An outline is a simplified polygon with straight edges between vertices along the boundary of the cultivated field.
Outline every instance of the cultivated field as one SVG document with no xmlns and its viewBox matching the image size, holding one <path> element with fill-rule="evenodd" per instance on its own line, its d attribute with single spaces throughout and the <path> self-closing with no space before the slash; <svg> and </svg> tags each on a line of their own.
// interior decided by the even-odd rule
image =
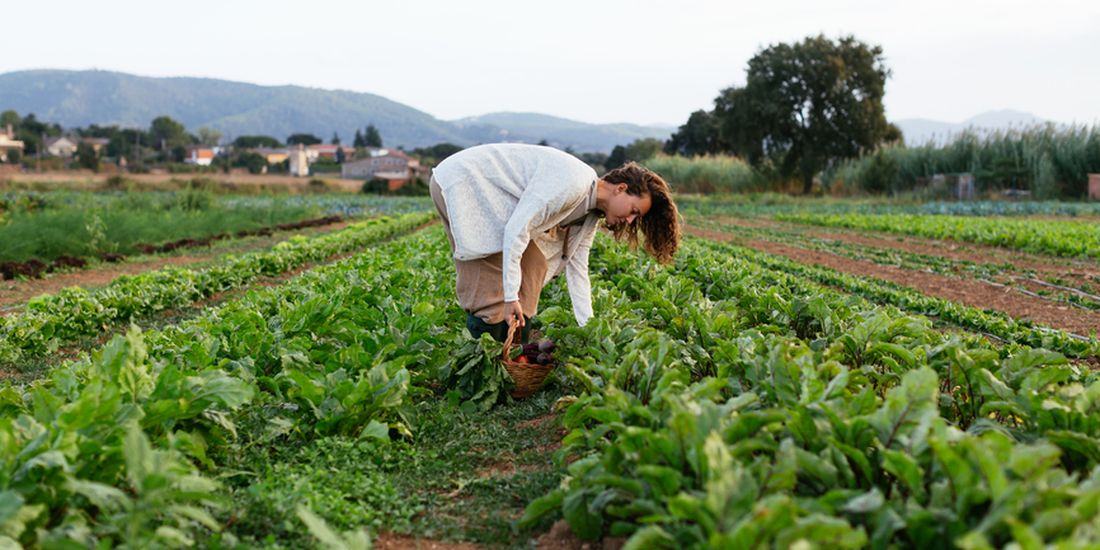
<svg viewBox="0 0 1100 550">
<path fill-rule="evenodd" d="M 782 548 L 1096 547 L 1100 540 L 1100 207 L 1082 203 L 915 203 L 792 199 L 774 196 L 681 199 L 688 235 L 674 265 L 664 268 L 599 234 L 590 259 L 595 319 L 577 328 L 562 280 L 544 290 L 536 323 L 540 336 L 554 341 L 557 364 L 539 394 L 514 401 L 498 343 L 470 340 L 454 296 L 454 274 L 446 238 L 427 199 L 355 199 L 355 205 L 322 194 L 299 210 L 243 197 L 214 199 L 236 213 L 278 210 L 295 219 L 339 213 L 342 223 L 224 239 L 186 253 L 170 251 L 59 269 L 41 279 L 16 278 L 0 320 L 0 477 L 0 541 L 12 547 L 184 547 L 475 548 L 479 547 Z M 84 286 L 29 290 L 62 278 Z M 156 199 L 178 205 L 179 194 Z"/>
</svg>

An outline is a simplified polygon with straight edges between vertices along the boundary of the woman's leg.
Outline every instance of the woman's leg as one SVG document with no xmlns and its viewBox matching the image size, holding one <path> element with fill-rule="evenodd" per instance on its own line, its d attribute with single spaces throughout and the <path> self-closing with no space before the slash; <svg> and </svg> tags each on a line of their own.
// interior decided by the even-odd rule
<svg viewBox="0 0 1100 550">
<path fill-rule="evenodd" d="M 468 319 L 467 325 L 473 337 L 479 337 L 482 332 L 491 332 L 497 340 L 504 341 L 509 326 L 504 318 L 504 310 L 502 254 L 498 253 L 480 259 L 468 261 L 456 261 L 456 292 L 460 306 L 474 319 Z M 539 299 L 543 285 L 547 268 L 545 259 L 537 245 L 533 242 L 528 245 L 521 260 L 521 281 L 519 300 L 527 319 L 537 315 Z M 525 342 L 529 327 L 525 325 L 521 340 Z"/>
<path fill-rule="evenodd" d="M 502 254 L 498 253 L 486 257 L 468 261 L 455 260 L 456 280 L 456 294 L 460 307 L 468 313 L 467 327 L 471 335 L 476 338 L 485 332 L 490 332 L 496 340 L 503 342 L 507 335 L 508 325 L 504 319 Z M 547 270 L 546 260 L 538 246 L 532 241 L 525 250 L 521 260 L 521 281 L 519 300 L 527 319 L 537 315 L 538 303 Z M 438 184 L 433 177 L 429 184 L 431 196 L 445 228 L 453 253 L 454 245 L 445 202 Z M 521 341 L 526 342 L 529 326 L 525 325 Z"/>
</svg>

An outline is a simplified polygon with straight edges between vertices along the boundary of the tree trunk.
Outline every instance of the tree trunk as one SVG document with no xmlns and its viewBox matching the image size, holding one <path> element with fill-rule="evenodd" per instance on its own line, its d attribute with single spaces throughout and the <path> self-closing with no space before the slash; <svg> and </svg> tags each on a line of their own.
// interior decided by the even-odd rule
<svg viewBox="0 0 1100 550">
<path fill-rule="evenodd" d="M 811 193 L 813 184 L 813 177 L 814 175 L 813 171 L 803 171 L 802 175 L 803 183 L 803 194 L 808 195 Z"/>
</svg>

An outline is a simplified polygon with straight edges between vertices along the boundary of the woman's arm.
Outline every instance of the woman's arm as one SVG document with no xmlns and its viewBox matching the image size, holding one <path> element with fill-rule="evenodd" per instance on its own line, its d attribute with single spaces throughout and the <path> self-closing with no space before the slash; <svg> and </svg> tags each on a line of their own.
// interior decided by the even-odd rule
<svg viewBox="0 0 1100 550">
<path fill-rule="evenodd" d="M 547 199 L 529 188 L 523 193 L 504 230 L 502 248 L 502 281 L 504 303 L 518 302 L 518 295 L 521 284 L 521 264 L 522 256 L 531 240 L 531 235 L 550 220 L 553 214 L 561 210 L 561 198 Z"/>
<path fill-rule="evenodd" d="M 595 233 L 593 230 L 578 246 L 577 250 L 568 258 L 565 270 L 566 280 L 575 317 L 579 326 L 584 326 L 593 315 L 591 300 L 591 286 L 588 269 L 589 255 Z"/>
</svg>

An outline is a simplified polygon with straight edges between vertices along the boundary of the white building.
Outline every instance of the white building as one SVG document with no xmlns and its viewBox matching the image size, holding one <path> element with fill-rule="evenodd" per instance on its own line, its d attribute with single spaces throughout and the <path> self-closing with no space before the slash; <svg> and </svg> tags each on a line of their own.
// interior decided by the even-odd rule
<svg viewBox="0 0 1100 550">
<path fill-rule="evenodd" d="M 200 147 L 193 147 L 188 149 L 187 155 L 184 159 L 184 163 L 201 166 L 210 166 L 215 158 L 220 152 L 220 148 Z"/>
<path fill-rule="evenodd" d="M 298 144 L 297 147 L 289 151 L 289 171 L 291 175 L 298 177 L 305 177 L 309 175 L 309 162 L 305 148 L 302 144 Z"/>
<path fill-rule="evenodd" d="M 410 169 L 419 165 L 418 161 L 411 159 L 403 152 L 395 149 L 375 148 L 367 148 L 368 156 L 353 161 L 345 162 L 341 168 L 341 177 L 347 179 L 370 179 L 377 177 L 379 173 L 386 173 L 391 176 L 395 173 L 401 173 L 405 179 L 411 179 Z M 394 179 L 388 177 L 382 179 Z"/>
<path fill-rule="evenodd" d="M 0 129 L 0 162 L 7 162 L 9 153 L 9 151 L 17 151 L 21 154 L 24 148 L 24 144 L 22 141 L 14 139 L 15 135 L 11 125 L 7 125 L 6 131 Z"/>
<path fill-rule="evenodd" d="M 69 158 L 75 155 L 78 148 L 78 142 L 66 136 L 47 138 L 45 145 L 46 153 L 52 156 L 65 158 Z"/>
</svg>

